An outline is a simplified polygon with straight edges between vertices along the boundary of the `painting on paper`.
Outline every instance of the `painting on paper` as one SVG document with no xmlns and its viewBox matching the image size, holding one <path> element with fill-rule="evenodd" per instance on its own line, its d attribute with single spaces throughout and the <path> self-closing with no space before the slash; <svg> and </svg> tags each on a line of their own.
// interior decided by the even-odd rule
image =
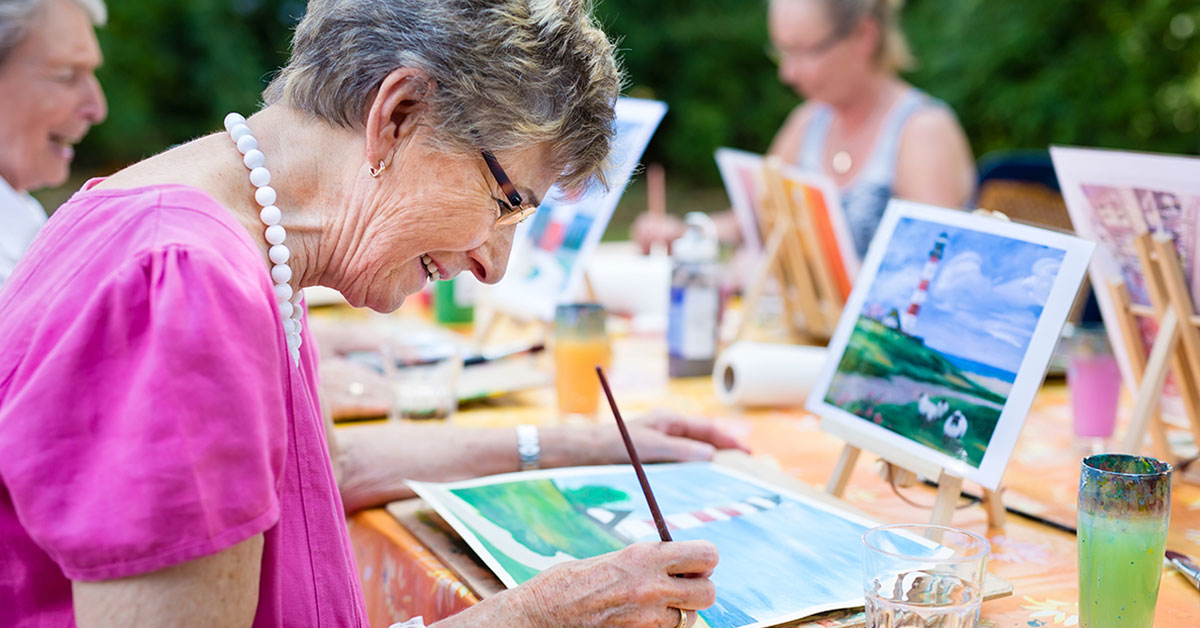
<svg viewBox="0 0 1200 628">
<path fill-rule="evenodd" d="M 1200 159 L 1192 157 L 1052 146 L 1051 153 L 1059 182 L 1073 225 L 1080 236 L 1097 242 L 1100 246 L 1089 270 L 1096 297 L 1126 384 L 1132 389 L 1138 387 L 1125 340 L 1119 337 L 1119 326 L 1115 324 L 1116 306 L 1107 287 L 1114 278 L 1121 278 L 1132 303 L 1139 305 L 1151 305 L 1134 241 L 1140 233 L 1161 232 L 1172 237 L 1194 304 L 1200 294 L 1200 264 L 1196 248 L 1200 237 Z M 1165 418 L 1186 424 L 1184 405 L 1173 376 L 1169 375 L 1163 390 L 1162 407 Z M 1138 318 L 1144 352 L 1148 353 L 1157 335 L 1157 325 L 1151 318 Z"/>
<path fill-rule="evenodd" d="M 571 301 L 583 282 L 584 262 L 599 242 L 619 201 L 642 155 L 666 111 L 666 105 L 660 101 L 620 98 L 616 106 L 615 134 L 610 167 L 606 173 L 607 189 L 595 183 L 583 190 L 569 194 L 557 186 L 551 187 L 533 217 L 521 225 L 516 233 L 506 277 L 491 290 L 492 298 L 497 308 L 522 319 L 535 318 L 551 321 L 556 304 Z"/>
<path fill-rule="evenodd" d="M 647 475 L 675 540 L 705 539 L 715 544 L 722 558 L 712 578 L 717 592 L 715 606 L 700 612 L 700 625 L 712 628 L 744 628 L 774 625 L 825 611 L 862 605 L 861 562 L 861 534 L 875 523 L 709 463 L 648 465 Z M 557 563 L 615 551 L 635 542 L 659 540 L 632 466 L 607 467 L 584 467 L 519 473 L 445 484 L 411 482 L 412 487 L 450 523 L 508 587 L 516 586 Z M 897 546 L 926 541 L 897 535 Z"/>
</svg>

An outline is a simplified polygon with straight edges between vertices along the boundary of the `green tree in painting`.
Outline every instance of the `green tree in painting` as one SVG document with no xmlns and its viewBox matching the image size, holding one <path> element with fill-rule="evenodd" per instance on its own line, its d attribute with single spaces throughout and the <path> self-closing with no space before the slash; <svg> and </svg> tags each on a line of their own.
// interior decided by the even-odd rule
<svg viewBox="0 0 1200 628">
<path fill-rule="evenodd" d="M 529 549 L 544 556 L 553 556 L 562 551 L 575 557 L 590 557 L 623 548 L 624 544 L 597 524 L 580 514 L 564 493 L 550 480 L 537 480 L 455 490 L 454 494 L 478 510 L 482 516 L 511 533 L 516 540 Z M 609 489 L 613 494 L 620 492 Z"/>
</svg>

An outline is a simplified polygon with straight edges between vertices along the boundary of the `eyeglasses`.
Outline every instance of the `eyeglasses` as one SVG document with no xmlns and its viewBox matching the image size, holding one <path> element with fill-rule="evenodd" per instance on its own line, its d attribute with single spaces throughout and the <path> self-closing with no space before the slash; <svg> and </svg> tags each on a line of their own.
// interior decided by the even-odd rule
<svg viewBox="0 0 1200 628">
<path fill-rule="evenodd" d="M 525 220 L 537 210 L 536 206 L 522 207 L 523 199 L 493 154 L 488 151 L 482 151 L 482 155 L 490 171 L 507 200 L 508 205 L 506 213 L 503 201 L 497 201 L 500 206 L 500 215 L 496 218 L 495 226 L 506 226 L 515 225 Z"/>
<path fill-rule="evenodd" d="M 812 46 L 791 46 L 777 49 L 771 42 L 765 45 L 764 52 L 775 64 L 781 64 L 785 59 L 801 57 L 811 59 L 816 59 L 846 38 L 846 34 L 836 30 Z"/>
</svg>

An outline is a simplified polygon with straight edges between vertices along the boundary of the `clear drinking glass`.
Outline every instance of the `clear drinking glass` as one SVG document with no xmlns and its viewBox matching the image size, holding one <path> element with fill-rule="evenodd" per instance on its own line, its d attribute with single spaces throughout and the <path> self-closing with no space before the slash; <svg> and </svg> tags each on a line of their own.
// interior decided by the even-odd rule
<svg viewBox="0 0 1200 628">
<path fill-rule="evenodd" d="M 1148 628 L 1152 627 L 1164 556 L 1164 545 L 1169 522 L 1172 468 L 1170 464 L 1148 457 L 1117 454 L 1099 454 L 1083 459 L 1078 498 L 1077 525 L 1080 625 L 1084 628 Z"/>
<path fill-rule="evenodd" d="M 606 327 L 607 314 L 603 307 L 596 303 L 560 304 L 556 309 L 553 339 L 553 348 L 557 402 L 560 415 L 566 419 L 595 420 L 600 398 L 600 387 L 595 367 L 600 366 L 607 370 L 611 364 L 611 344 Z"/>
<path fill-rule="evenodd" d="M 457 410 L 457 391 L 458 379 L 462 369 L 462 361 L 457 348 L 451 346 L 439 347 L 434 350 L 427 346 L 405 346 L 394 343 L 384 343 L 380 349 L 384 375 L 391 388 L 393 398 L 388 418 L 412 420 L 439 420 L 448 418 Z"/>
<path fill-rule="evenodd" d="M 983 593 L 983 581 L 990 549 L 990 543 L 979 535 L 949 527 L 929 524 L 897 524 L 876 527 L 863 534 L 866 628 L 972 628 L 978 622 Z"/>
<path fill-rule="evenodd" d="M 1074 432 L 1079 443 L 1092 453 L 1097 453 L 1105 448 L 1106 441 L 1113 435 L 1121 387 L 1121 374 L 1103 325 L 1086 326 L 1073 326 L 1069 335 L 1065 333 L 1062 339 L 1067 357 L 1067 381 L 1072 404 Z"/>
</svg>

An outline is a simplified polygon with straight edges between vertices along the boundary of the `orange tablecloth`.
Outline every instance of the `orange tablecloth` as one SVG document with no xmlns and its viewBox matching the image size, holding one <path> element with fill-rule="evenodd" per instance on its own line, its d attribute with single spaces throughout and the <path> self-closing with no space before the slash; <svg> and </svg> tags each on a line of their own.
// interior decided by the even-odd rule
<svg viewBox="0 0 1200 628">
<path fill-rule="evenodd" d="M 800 411 L 756 411 L 743 414 L 716 403 L 709 379 L 668 381 L 661 341 L 628 338 L 617 343 L 611 382 L 626 414 L 661 405 L 688 414 L 713 418 L 743 436 L 757 454 L 772 456 L 789 474 L 816 487 L 824 486 L 844 443 L 820 431 L 817 419 Z M 477 601 L 474 595 L 385 511 L 374 508 L 351 517 L 350 528 L 373 627 L 421 615 L 431 622 L 457 612 Z M 1010 514 L 1003 534 L 989 534 L 994 553 L 989 570 L 1014 584 L 1014 596 L 984 603 L 981 626 L 1033 628 L 1077 625 L 1076 545 L 1074 536 Z M 1081 454 L 1072 447 L 1069 400 L 1063 385 L 1050 383 L 1037 398 L 1007 472 L 1005 500 L 1008 504 L 1072 526 Z M 884 521 L 927 521 L 929 513 L 902 502 L 873 470 L 872 460 L 864 452 L 844 496 L 850 503 Z M 552 391 L 537 391 L 518 396 L 513 404 L 462 412 L 453 419 L 463 425 L 492 426 L 551 421 L 553 417 Z M 1200 593 L 1171 570 L 1164 571 L 1154 626 L 1165 628 L 1200 627 Z M 1175 482 L 1168 547 L 1200 558 L 1200 486 Z M 977 505 L 955 512 L 953 525 L 986 535 L 986 513 Z M 920 486 L 907 489 L 913 500 L 931 504 L 933 493 Z"/>
</svg>

